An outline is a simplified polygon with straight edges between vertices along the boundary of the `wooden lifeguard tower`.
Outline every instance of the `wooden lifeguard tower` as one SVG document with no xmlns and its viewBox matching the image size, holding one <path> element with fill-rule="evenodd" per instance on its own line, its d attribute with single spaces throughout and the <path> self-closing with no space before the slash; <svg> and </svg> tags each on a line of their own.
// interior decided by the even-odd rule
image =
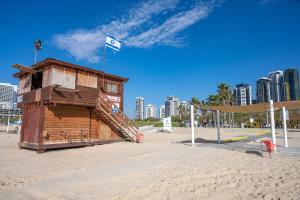
<svg viewBox="0 0 300 200">
<path fill-rule="evenodd" d="M 127 141 L 136 142 L 138 135 L 138 128 L 123 112 L 123 104 L 124 84 L 128 79 L 103 72 L 69 63 L 51 58 L 48 58 L 29 67 L 27 67 L 17 64 L 12 66 L 20 71 L 12 76 L 19 79 L 18 106 L 23 109 L 22 124 L 19 147 L 23 148 L 36 149 L 39 153 L 48 149 L 102 144 L 120 141 Z"/>
</svg>

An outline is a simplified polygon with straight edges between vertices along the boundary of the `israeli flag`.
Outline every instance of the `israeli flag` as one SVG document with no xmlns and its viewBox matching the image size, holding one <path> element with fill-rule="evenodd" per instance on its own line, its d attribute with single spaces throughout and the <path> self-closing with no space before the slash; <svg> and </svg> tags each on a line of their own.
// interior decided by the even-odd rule
<svg viewBox="0 0 300 200">
<path fill-rule="evenodd" d="M 121 41 L 116 39 L 116 38 L 113 37 L 109 35 L 107 35 L 106 38 L 106 43 L 105 47 L 106 46 L 113 49 L 113 50 L 120 51 L 121 45 Z"/>
</svg>

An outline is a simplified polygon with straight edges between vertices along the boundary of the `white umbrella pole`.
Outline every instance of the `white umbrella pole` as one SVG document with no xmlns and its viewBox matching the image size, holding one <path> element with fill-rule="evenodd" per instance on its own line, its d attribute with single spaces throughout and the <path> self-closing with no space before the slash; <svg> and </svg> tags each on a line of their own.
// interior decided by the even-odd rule
<svg viewBox="0 0 300 200">
<path fill-rule="evenodd" d="M 284 146 L 287 147 L 288 147 L 287 131 L 286 114 L 286 110 L 284 106 L 282 108 L 283 124 L 284 136 Z"/>
<path fill-rule="evenodd" d="M 218 109 L 217 111 L 217 131 L 218 143 L 220 144 L 221 143 L 220 140 L 220 113 Z"/>
<path fill-rule="evenodd" d="M 194 148 L 195 144 L 195 140 L 194 127 L 194 123 L 195 125 L 194 120 L 194 107 L 195 106 L 191 105 L 191 122 L 192 136 L 192 145 Z"/>
<path fill-rule="evenodd" d="M 275 124 L 274 113 L 273 100 L 270 100 L 270 113 L 271 127 L 272 139 L 272 143 L 276 145 L 276 141 L 275 128 Z M 276 149 L 276 146 L 275 147 Z"/>
</svg>

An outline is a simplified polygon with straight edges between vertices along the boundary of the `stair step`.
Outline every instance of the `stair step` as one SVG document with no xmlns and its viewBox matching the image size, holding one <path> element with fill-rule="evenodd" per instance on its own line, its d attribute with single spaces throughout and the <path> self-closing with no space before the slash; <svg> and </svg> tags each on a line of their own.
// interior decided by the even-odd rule
<svg viewBox="0 0 300 200">
<path fill-rule="evenodd" d="M 121 122 L 118 120 L 126 120 L 122 117 L 124 116 L 115 117 L 115 115 L 107 111 L 108 107 L 106 109 L 101 106 L 104 106 L 104 107 L 107 105 L 100 105 L 99 103 L 100 107 L 98 107 L 95 109 L 99 112 L 96 112 L 97 116 L 101 117 L 104 119 L 120 133 L 124 139 L 130 141 L 134 141 L 135 134 L 130 132 L 132 131 L 131 130 L 123 127 L 127 125 L 131 126 L 125 121 Z M 106 96 L 102 94 L 102 97 L 100 93 L 99 94 L 99 99 L 100 103 L 102 101 L 110 102 L 104 97 Z"/>
</svg>

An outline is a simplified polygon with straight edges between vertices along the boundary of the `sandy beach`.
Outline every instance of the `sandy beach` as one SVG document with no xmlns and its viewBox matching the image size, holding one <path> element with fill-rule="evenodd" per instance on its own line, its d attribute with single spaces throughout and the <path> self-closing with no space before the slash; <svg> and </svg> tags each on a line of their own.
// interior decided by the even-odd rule
<svg viewBox="0 0 300 200">
<path fill-rule="evenodd" d="M 30 150 L 19 150 L 17 144 L 19 135 L 11 134 L 0 134 L 0 199 L 118 199 L 229 199 L 300 199 L 300 157 L 274 154 L 271 160 L 266 152 L 261 157 L 258 153 L 251 153 L 245 149 L 234 146 L 229 146 L 215 144 L 216 136 L 216 130 L 207 128 L 196 128 L 196 147 L 192 147 L 190 141 L 190 128 L 175 128 L 172 134 L 157 133 L 152 129 L 146 130 L 144 143 L 138 144 L 123 142 L 98 146 L 50 151 L 40 154 Z M 249 137 L 267 134 L 269 130 L 242 129 L 224 129 L 222 133 L 222 141 L 243 136 Z M 290 149 L 297 149 L 300 145 L 300 132 L 289 132 Z M 283 145 L 282 134 L 278 131 L 278 145 Z M 244 144 L 252 146 L 253 141 L 249 141 Z"/>
</svg>

